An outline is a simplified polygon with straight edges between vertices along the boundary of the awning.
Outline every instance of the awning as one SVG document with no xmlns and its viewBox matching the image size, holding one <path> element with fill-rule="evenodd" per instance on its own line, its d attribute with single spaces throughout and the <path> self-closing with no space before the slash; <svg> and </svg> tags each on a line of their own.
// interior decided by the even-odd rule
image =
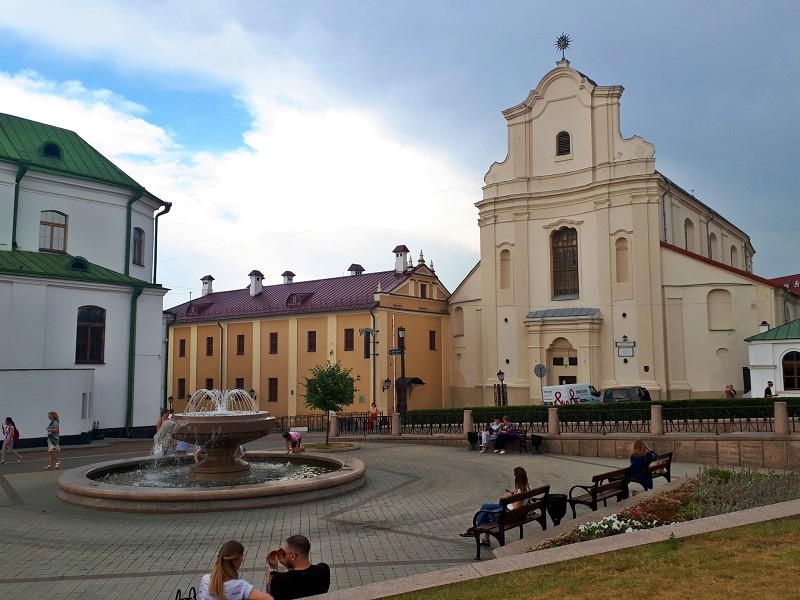
<svg viewBox="0 0 800 600">
<path fill-rule="evenodd" d="M 418 385 L 425 385 L 424 381 L 417 377 L 401 377 L 396 379 L 396 386 L 401 387 L 408 387 Z"/>
</svg>

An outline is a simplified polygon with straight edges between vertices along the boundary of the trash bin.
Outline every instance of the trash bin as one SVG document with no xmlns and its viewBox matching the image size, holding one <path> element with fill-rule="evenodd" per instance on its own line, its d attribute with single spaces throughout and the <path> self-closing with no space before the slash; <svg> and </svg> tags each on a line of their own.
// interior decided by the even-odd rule
<svg viewBox="0 0 800 600">
<path fill-rule="evenodd" d="M 548 498 L 547 511 L 550 516 L 553 523 L 556 526 L 560 524 L 561 519 L 565 516 L 567 508 L 567 494 L 549 494 Z"/>
</svg>

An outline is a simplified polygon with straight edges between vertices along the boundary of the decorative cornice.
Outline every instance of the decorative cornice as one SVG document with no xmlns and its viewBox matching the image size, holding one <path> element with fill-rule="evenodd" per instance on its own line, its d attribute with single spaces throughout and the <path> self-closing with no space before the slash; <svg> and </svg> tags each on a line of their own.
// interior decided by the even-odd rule
<svg viewBox="0 0 800 600">
<path fill-rule="evenodd" d="M 575 226 L 583 224 L 583 220 L 564 219 L 560 219 L 556 221 L 549 224 L 543 225 L 542 228 L 546 230 L 564 226 L 569 225 Z"/>
</svg>

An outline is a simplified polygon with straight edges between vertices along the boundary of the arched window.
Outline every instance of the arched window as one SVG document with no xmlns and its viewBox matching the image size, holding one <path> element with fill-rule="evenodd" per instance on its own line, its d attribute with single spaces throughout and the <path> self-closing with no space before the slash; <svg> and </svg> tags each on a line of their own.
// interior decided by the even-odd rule
<svg viewBox="0 0 800 600">
<path fill-rule="evenodd" d="M 132 244 L 133 242 L 132 262 L 137 265 L 144 266 L 144 248 L 145 234 L 143 229 L 136 227 L 133 231 L 133 237 Z"/>
<path fill-rule="evenodd" d="M 500 253 L 500 289 L 511 289 L 512 273 L 511 251 L 507 249 L 503 249 Z"/>
<path fill-rule="evenodd" d="M 730 330 L 734 329 L 732 319 L 732 310 L 731 295 L 729 291 L 721 289 L 714 289 L 709 292 L 707 296 L 708 323 L 709 330 Z"/>
<path fill-rule="evenodd" d="M 718 240 L 716 235 L 714 233 L 710 233 L 708 237 L 708 257 L 713 260 L 718 260 L 719 258 Z"/>
<path fill-rule="evenodd" d="M 42 147 L 41 152 L 44 157 L 60 159 L 61 157 L 61 149 L 56 143 L 52 142 L 46 142 Z"/>
<path fill-rule="evenodd" d="M 452 317 L 452 332 L 454 336 L 459 336 L 464 335 L 464 312 L 462 307 L 457 307 L 453 310 Z"/>
<path fill-rule="evenodd" d="M 105 309 L 95 306 L 83 306 L 78 309 L 77 322 L 76 349 L 75 362 L 79 364 L 102 364 L 104 360 L 104 340 L 106 316 Z"/>
<path fill-rule="evenodd" d="M 630 282 L 629 252 L 628 241 L 625 237 L 616 239 L 615 246 L 616 268 L 616 279 L 617 283 Z"/>
<path fill-rule="evenodd" d="M 562 131 L 557 134 L 556 139 L 556 156 L 566 156 L 571 154 L 571 138 L 569 133 L 565 131 Z"/>
<path fill-rule="evenodd" d="M 41 251 L 62 252 L 66 252 L 67 227 L 68 217 L 66 214 L 56 211 L 41 211 L 40 224 L 39 248 Z"/>
<path fill-rule="evenodd" d="M 791 351 L 786 354 L 782 361 L 782 366 L 784 390 L 800 390 L 800 352 L 796 351 Z"/>
<path fill-rule="evenodd" d="M 684 227 L 685 249 L 688 251 L 695 252 L 695 247 L 694 224 L 692 220 L 687 218 L 684 223 Z"/>
<path fill-rule="evenodd" d="M 564 227 L 553 233 L 552 238 L 553 284 L 553 296 L 577 296 L 579 292 L 578 261 L 578 250 L 577 229 Z"/>
<path fill-rule="evenodd" d="M 731 246 L 730 251 L 730 265 L 736 268 L 740 268 L 738 256 L 738 250 L 736 246 Z"/>
</svg>

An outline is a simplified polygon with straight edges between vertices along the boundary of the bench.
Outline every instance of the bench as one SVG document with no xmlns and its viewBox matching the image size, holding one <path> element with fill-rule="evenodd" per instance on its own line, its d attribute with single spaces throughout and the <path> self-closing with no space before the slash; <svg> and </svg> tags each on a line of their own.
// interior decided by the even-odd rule
<svg viewBox="0 0 800 600">
<path fill-rule="evenodd" d="M 523 431 L 517 430 L 513 437 L 507 441 L 506 446 L 508 448 L 512 447 L 516 447 L 519 453 L 523 453 L 523 449 L 527 453 L 528 449 L 527 438 L 527 431 Z"/>
<path fill-rule="evenodd" d="M 671 465 L 673 452 L 669 452 L 657 455 L 655 459 L 650 462 L 643 472 L 639 473 L 630 473 L 630 481 L 640 484 L 646 490 L 653 488 L 652 479 L 659 477 L 664 477 L 668 483 L 671 481 Z"/>
<path fill-rule="evenodd" d="M 535 521 L 539 523 L 543 530 L 547 529 L 547 508 L 550 485 L 545 485 L 528 491 L 503 497 L 498 502 L 501 508 L 496 511 L 478 511 L 473 518 L 473 524 L 462 537 L 474 537 L 477 549 L 476 560 L 480 560 L 481 548 L 480 539 L 482 535 L 487 534 L 496 538 L 501 546 L 505 546 L 505 531 L 519 526 L 519 538 L 523 539 L 523 525 Z M 478 516 L 483 512 L 491 512 L 495 514 L 495 521 L 477 525 Z M 522 503 L 518 508 L 508 508 L 515 503 Z"/>
<path fill-rule="evenodd" d="M 603 501 L 603 506 L 607 506 L 607 500 L 614 497 L 619 501 L 628 498 L 629 494 L 628 486 L 629 482 L 629 467 L 626 467 L 592 476 L 592 486 L 575 485 L 570 489 L 568 501 L 572 510 L 573 518 L 576 518 L 576 504 L 587 505 L 592 511 L 596 511 L 598 507 L 598 502 Z"/>
</svg>

